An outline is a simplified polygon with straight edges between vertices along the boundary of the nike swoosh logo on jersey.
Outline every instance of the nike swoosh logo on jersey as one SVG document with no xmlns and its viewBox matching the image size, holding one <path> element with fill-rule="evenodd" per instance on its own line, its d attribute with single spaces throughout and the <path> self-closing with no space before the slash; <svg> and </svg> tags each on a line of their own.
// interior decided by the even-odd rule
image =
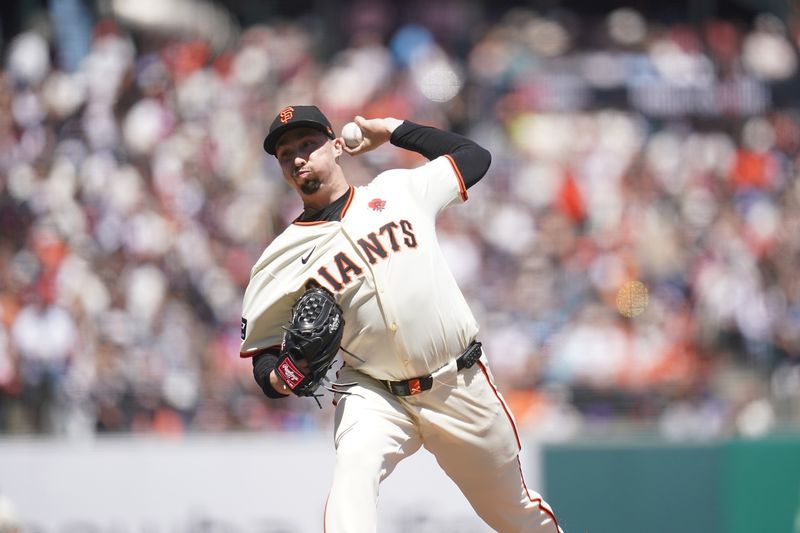
<svg viewBox="0 0 800 533">
<path fill-rule="evenodd" d="M 310 258 L 316 247 L 316 244 L 308 253 L 305 257 L 301 258 L 301 262 L 305 265 L 308 261 Z"/>
</svg>

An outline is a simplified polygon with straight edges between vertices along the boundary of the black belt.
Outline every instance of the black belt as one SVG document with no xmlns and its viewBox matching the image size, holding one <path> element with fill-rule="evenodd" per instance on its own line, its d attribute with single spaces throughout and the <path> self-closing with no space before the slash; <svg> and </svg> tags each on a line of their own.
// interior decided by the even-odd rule
<svg viewBox="0 0 800 533">
<path fill-rule="evenodd" d="M 380 380 L 389 390 L 392 393 L 397 396 L 408 396 L 415 395 L 433 388 L 433 375 L 419 377 L 401 381 Z M 481 356 L 481 343 L 477 341 L 473 341 L 461 355 L 456 360 L 458 372 L 464 368 L 469 368 L 473 366 Z"/>
</svg>

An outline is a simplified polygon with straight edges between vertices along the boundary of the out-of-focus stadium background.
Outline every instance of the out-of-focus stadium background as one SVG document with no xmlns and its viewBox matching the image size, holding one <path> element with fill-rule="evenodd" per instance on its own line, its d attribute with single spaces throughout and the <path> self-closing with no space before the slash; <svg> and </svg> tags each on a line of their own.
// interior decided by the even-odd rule
<svg viewBox="0 0 800 533">
<path fill-rule="evenodd" d="M 316 433 L 330 428 L 332 409 L 300 400 L 267 402 L 252 380 L 250 362 L 238 357 L 240 304 L 251 266 L 267 243 L 299 212 L 300 205 L 260 146 L 275 111 L 290 103 L 317 102 L 339 128 L 356 114 L 406 118 L 451 129 L 474 138 L 494 154 L 490 172 L 471 192 L 470 206 L 448 210 L 440 221 L 440 242 L 480 323 L 490 362 L 523 431 L 532 441 L 547 443 L 544 466 L 567 463 L 540 476 L 556 499 L 573 444 L 634 434 L 667 447 L 695 446 L 703 453 L 730 457 L 751 443 L 768 442 L 800 428 L 800 32 L 800 7 L 791 1 L 691 0 L 684 2 L 470 1 L 389 1 L 16 0 L 0 6 L 0 432 L 8 442 L 87 442 L 113 433 L 125 439 L 237 434 L 276 435 Z M 353 182 L 363 184 L 383 168 L 420 164 L 419 157 L 387 146 L 364 157 L 342 161 Z M 625 314 L 617 309 L 631 280 L 647 286 L 647 305 Z M 776 469 L 786 474 L 787 509 L 800 505 L 798 461 Z M 592 532 L 607 530 L 575 517 L 572 522 Z M 762 529 L 766 533 L 800 531 L 800 513 L 790 529 Z M 12 485 L 0 470 L 0 495 Z M 737 486 L 760 487 L 746 475 Z M 787 458 L 800 449 L 789 437 Z M 764 490 L 779 490 L 767 476 Z"/>
</svg>

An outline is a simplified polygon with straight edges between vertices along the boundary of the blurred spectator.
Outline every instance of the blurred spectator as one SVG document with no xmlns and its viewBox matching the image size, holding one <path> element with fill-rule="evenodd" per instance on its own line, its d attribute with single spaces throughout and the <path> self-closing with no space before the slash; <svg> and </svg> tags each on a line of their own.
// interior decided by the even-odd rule
<svg viewBox="0 0 800 533">
<path fill-rule="evenodd" d="M 22 398 L 35 431 L 44 432 L 53 430 L 57 413 L 60 393 L 73 355 L 77 347 L 77 329 L 74 318 L 65 309 L 54 303 L 54 288 L 50 282 L 43 280 L 16 316 L 11 329 L 11 339 L 19 356 L 19 372 L 22 383 Z"/>
</svg>

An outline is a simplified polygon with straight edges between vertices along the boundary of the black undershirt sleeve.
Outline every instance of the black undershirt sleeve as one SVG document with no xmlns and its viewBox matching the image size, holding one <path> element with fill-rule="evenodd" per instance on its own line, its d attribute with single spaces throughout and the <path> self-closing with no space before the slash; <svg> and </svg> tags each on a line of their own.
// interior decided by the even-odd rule
<svg viewBox="0 0 800 533">
<path fill-rule="evenodd" d="M 491 162 L 491 154 L 475 142 L 463 136 L 428 126 L 424 126 L 405 120 L 391 135 L 390 142 L 396 146 L 419 153 L 430 160 L 446 154 L 451 156 L 455 162 L 467 188 L 478 182 L 486 174 Z"/>
<path fill-rule="evenodd" d="M 254 378 L 266 396 L 273 398 L 286 398 L 287 396 L 276 391 L 270 383 L 269 377 L 271 372 L 275 368 L 278 359 L 278 347 L 256 355 L 252 356 L 253 372 Z"/>
</svg>

